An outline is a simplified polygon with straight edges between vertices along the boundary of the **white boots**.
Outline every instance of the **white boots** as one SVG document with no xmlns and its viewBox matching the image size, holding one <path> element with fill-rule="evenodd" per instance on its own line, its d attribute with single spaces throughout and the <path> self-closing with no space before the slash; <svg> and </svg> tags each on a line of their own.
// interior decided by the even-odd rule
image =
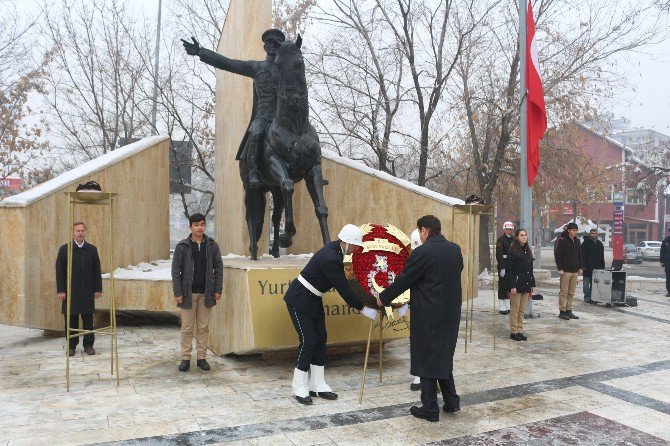
<svg viewBox="0 0 670 446">
<path fill-rule="evenodd" d="M 321 366 L 310 364 L 309 391 L 309 395 L 331 400 L 335 400 L 338 396 L 334 393 L 329 385 L 325 382 L 324 373 L 324 366 Z"/>
<path fill-rule="evenodd" d="M 510 310 L 510 300 L 508 299 L 500 299 L 498 300 L 499 304 L 499 313 L 502 314 L 509 314 Z"/>
<path fill-rule="evenodd" d="M 305 404 L 312 404 L 312 400 L 309 394 L 309 379 L 308 372 L 299 370 L 295 367 L 292 385 L 294 396 L 300 403 Z"/>
</svg>

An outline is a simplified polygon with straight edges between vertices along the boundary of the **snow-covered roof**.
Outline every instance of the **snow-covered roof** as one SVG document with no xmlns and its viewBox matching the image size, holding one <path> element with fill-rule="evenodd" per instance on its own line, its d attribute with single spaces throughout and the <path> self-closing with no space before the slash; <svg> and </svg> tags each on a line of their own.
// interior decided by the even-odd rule
<svg viewBox="0 0 670 446">
<path fill-rule="evenodd" d="M 445 195 L 431 190 L 425 187 L 419 186 L 406 180 L 395 177 L 389 174 L 369 167 L 360 162 L 339 156 L 337 153 L 326 149 L 322 149 L 322 155 L 323 157 L 361 172 L 394 184 L 446 204 L 453 205 L 461 205 L 466 203 L 463 200 Z"/>
<path fill-rule="evenodd" d="M 168 136 L 160 135 L 145 138 L 134 143 L 124 146 L 81 165 L 37 186 L 22 193 L 8 197 L 0 201 L 0 206 L 15 207 L 24 207 L 47 196 L 57 192 L 87 177 L 159 143 L 167 139 Z"/>
<path fill-rule="evenodd" d="M 599 234 L 604 234 L 607 232 L 596 225 L 592 220 L 581 217 L 576 217 L 576 223 L 578 226 L 578 233 L 589 233 L 590 229 L 596 227 Z M 563 232 L 563 225 L 552 231 L 556 234 L 559 234 Z M 565 223 L 565 225 L 573 221 L 571 220 Z"/>
<path fill-rule="evenodd" d="M 585 124 L 581 123 L 579 125 L 585 129 L 591 132 L 597 136 L 609 142 L 619 148 L 623 150 L 626 154 L 631 155 L 629 159 L 637 164 L 641 165 L 645 167 L 649 167 L 648 164 L 643 161 L 639 158 L 635 156 L 635 150 L 610 137 L 603 134 L 589 126 Z"/>
</svg>

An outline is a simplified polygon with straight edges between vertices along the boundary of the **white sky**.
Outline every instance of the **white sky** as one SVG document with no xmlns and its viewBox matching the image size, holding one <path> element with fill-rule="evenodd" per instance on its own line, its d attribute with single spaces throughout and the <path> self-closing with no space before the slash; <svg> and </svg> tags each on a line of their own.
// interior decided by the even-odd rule
<svg viewBox="0 0 670 446">
<path fill-rule="evenodd" d="M 645 48 L 641 51 L 627 56 L 620 56 L 617 65 L 627 67 L 622 71 L 628 76 L 628 87 L 615 94 L 609 111 L 615 117 L 625 117 L 630 120 L 632 126 L 652 129 L 670 135 L 670 73 L 670 39 L 659 44 Z M 157 15 L 158 0 L 135 0 L 132 4 L 144 10 L 148 17 Z M 40 0 L 23 0 L 22 7 L 30 9 L 32 5 L 38 4 Z M 163 0 L 163 17 L 170 13 L 166 7 L 171 0 Z"/>
</svg>

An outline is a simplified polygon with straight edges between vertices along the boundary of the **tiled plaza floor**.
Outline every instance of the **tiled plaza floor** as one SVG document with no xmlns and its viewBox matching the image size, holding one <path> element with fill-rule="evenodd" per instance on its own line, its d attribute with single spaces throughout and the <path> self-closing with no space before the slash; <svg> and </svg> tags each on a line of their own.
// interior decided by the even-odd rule
<svg viewBox="0 0 670 446">
<path fill-rule="evenodd" d="M 362 406 L 357 403 L 364 354 L 356 353 L 328 357 L 326 379 L 340 397 L 334 402 L 315 399 L 314 406 L 301 406 L 291 396 L 292 358 L 286 355 L 208 358 L 213 370 L 204 373 L 193 366 L 188 373 L 178 373 L 178 326 L 120 326 L 121 383 L 118 389 L 109 371 L 109 338 L 99 337 L 95 345 L 99 355 L 87 357 L 79 349 L 72 363 L 72 389 L 65 392 L 63 339 L 43 337 L 41 331 L 0 325 L 0 446 L 97 444 L 178 445 L 224 444 L 229 445 L 393 445 L 420 444 L 463 445 L 670 445 L 670 299 L 659 293 L 638 294 L 638 308 L 608 308 L 577 303 L 574 310 L 582 319 L 567 322 L 557 319 L 557 291 L 543 291 L 546 300 L 534 303 L 535 318 L 526 321 L 527 342 L 515 342 L 508 339 L 507 319 L 499 316 L 495 351 L 490 314 L 482 311 L 491 306 L 490 293 L 477 300 L 473 340 L 465 354 L 461 337 L 455 359 L 455 382 L 462 399 L 461 413 L 442 414 L 439 422 L 431 423 L 413 418 L 407 411 L 420 395 L 409 390 L 409 348 L 406 340 L 389 343 L 384 350 L 384 381 L 379 386 L 374 353 Z"/>
</svg>

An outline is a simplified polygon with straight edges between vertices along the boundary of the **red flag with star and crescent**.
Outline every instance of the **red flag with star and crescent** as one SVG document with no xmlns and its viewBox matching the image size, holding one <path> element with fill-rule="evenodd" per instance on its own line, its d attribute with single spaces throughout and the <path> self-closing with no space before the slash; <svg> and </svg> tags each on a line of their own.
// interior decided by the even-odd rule
<svg viewBox="0 0 670 446">
<path fill-rule="evenodd" d="M 545 102 L 535 37 L 535 27 L 532 10 L 531 1 L 529 0 L 527 8 L 527 31 L 526 54 L 526 83 L 527 99 L 526 103 L 527 111 L 527 154 L 528 186 L 532 186 L 539 169 L 540 158 L 539 147 L 539 143 L 547 128 L 547 119 Z"/>
</svg>

